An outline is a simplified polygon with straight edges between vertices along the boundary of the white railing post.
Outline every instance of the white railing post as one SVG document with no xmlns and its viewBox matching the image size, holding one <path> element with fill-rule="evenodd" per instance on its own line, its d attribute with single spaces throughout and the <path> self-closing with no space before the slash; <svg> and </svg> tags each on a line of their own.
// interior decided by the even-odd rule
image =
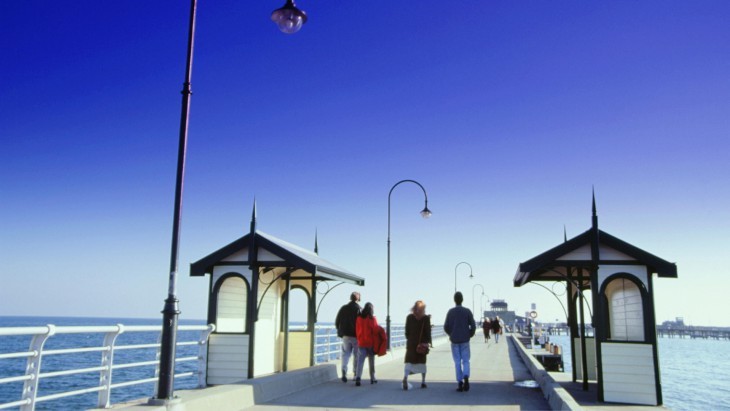
<svg viewBox="0 0 730 411">
<path fill-rule="evenodd" d="M 31 378 L 25 381 L 21 399 L 28 402 L 20 407 L 20 411 L 33 411 L 35 408 L 35 402 L 37 394 L 43 347 L 48 338 L 54 335 L 56 330 L 54 325 L 47 325 L 47 332 L 44 334 L 37 334 L 32 338 L 29 350 L 35 354 L 28 358 L 25 375 L 29 375 Z"/>
<path fill-rule="evenodd" d="M 328 363 L 331 359 L 331 352 L 332 354 L 331 345 L 332 345 L 331 338 L 331 334 L 332 328 L 328 326 L 327 330 L 326 339 L 326 348 L 327 346 L 326 353 L 326 360 Z"/>
<path fill-rule="evenodd" d="M 207 385 L 207 367 L 208 345 L 209 337 L 211 333 L 215 330 L 215 324 L 209 324 L 206 330 L 201 331 L 201 336 L 199 341 L 198 370 L 198 388 L 205 388 Z"/>
<path fill-rule="evenodd" d="M 106 333 L 103 342 L 104 351 L 102 351 L 101 365 L 103 368 L 100 373 L 100 377 L 99 386 L 104 388 L 98 393 L 98 400 L 97 404 L 99 408 L 109 408 L 111 404 L 111 394 L 112 376 L 114 353 L 114 347 L 117 337 L 124 332 L 124 326 L 121 324 L 117 324 L 117 330 L 115 331 Z"/>
</svg>

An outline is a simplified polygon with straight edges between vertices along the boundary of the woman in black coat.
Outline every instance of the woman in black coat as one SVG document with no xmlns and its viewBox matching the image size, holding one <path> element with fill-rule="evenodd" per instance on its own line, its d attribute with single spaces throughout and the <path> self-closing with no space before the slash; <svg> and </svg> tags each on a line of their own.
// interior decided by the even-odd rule
<svg viewBox="0 0 730 411">
<path fill-rule="evenodd" d="M 425 381 L 427 369 L 426 368 L 426 363 L 428 347 L 432 345 L 430 316 L 425 314 L 426 304 L 422 301 L 418 299 L 411 310 L 411 314 L 407 315 L 405 328 L 406 346 L 405 362 L 403 384 L 403 389 L 408 391 L 408 384 L 407 379 L 410 374 L 420 373 L 422 376 L 421 388 L 427 388 Z"/>
</svg>

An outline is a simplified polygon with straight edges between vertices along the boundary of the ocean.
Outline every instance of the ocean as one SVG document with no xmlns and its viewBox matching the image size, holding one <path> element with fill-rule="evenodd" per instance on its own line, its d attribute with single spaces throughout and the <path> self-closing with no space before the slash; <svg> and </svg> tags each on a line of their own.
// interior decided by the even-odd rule
<svg viewBox="0 0 730 411">
<path fill-rule="evenodd" d="M 660 368 L 663 389 L 664 405 L 671 410 L 730 409 L 730 362 L 726 355 L 730 345 L 730 341 L 720 340 L 661 338 L 659 342 Z M 102 318 L 47 317 L 0 317 L 0 327 L 40 326 L 50 324 L 60 326 L 139 325 L 160 325 L 162 319 Z M 71 376 L 42 379 L 39 389 L 40 395 L 48 395 L 56 392 L 80 389 L 97 386 L 99 377 L 98 371 Z M 74 368 L 94 367 L 100 365 L 100 352 L 45 357 L 42 363 L 42 372 L 48 372 Z M 96 406 L 97 393 L 91 393 L 38 403 L 36 410 L 85 409 Z M 50 338 L 45 348 L 50 349 L 101 345 L 103 336 L 99 334 L 69 334 Z M 136 399 L 152 397 L 154 387 L 153 382 L 116 389 L 112 391 L 112 404 Z M 115 353 L 115 364 L 155 360 L 156 349 L 121 351 Z M 153 377 L 155 365 L 115 371 L 113 383 Z M 31 338 L 27 336 L 13 337 L 0 337 L 0 353 L 16 352 L 27 350 Z M 26 359 L 0 360 L 0 378 L 22 375 L 25 367 Z M 158 333 L 131 333 L 119 335 L 118 344 L 138 344 L 153 343 L 157 341 Z M 23 384 L 19 383 L 0 384 L 0 403 L 19 400 Z M 565 372 L 570 372 L 570 348 L 567 336 L 552 336 L 550 341 L 563 347 L 565 367 Z M 195 378 L 175 380 L 175 390 L 195 388 L 198 383 Z M 197 355 L 197 346 L 178 347 L 178 357 Z M 196 363 L 179 363 L 175 372 L 195 371 Z M 197 339 L 199 332 L 180 332 L 179 341 Z M 180 325 L 203 325 L 206 321 L 180 319 Z"/>
</svg>

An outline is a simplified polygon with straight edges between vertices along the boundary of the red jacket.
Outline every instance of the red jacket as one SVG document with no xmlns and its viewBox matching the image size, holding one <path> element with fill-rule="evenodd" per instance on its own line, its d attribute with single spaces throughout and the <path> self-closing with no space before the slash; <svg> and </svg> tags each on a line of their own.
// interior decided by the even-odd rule
<svg viewBox="0 0 730 411">
<path fill-rule="evenodd" d="M 377 331 L 378 324 L 375 317 L 369 318 L 364 318 L 358 315 L 356 322 L 356 335 L 359 347 L 368 348 L 373 348 L 374 344 L 374 337 Z"/>
</svg>

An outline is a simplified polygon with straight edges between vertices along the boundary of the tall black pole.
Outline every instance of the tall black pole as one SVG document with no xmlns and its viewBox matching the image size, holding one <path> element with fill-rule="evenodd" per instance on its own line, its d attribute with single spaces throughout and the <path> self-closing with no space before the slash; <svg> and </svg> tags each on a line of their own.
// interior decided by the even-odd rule
<svg viewBox="0 0 730 411">
<path fill-rule="evenodd" d="M 178 306 L 178 300 L 176 296 L 176 281 L 178 266 L 178 258 L 182 201 L 185 163 L 189 118 L 189 109 L 191 90 L 191 74 L 193 54 L 196 7 L 197 0 L 191 0 L 185 80 L 183 84 L 181 113 L 174 207 L 168 295 L 164 305 L 163 314 L 162 334 L 157 395 L 157 399 L 172 399 L 174 388 L 174 372 L 176 344 L 176 336 L 179 311 Z"/>
<path fill-rule="evenodd" d="M 387 239 L 387 314 L 386 319 L 387 349 L 391 350 L 391 329 L 390 306 L 390 280 L 391 276 L 390 271 L 390 263 L 391 257 L 390 246 L 391 242 L 390 238 L 391 208 L 391 196 L 394 189 L 399 185 L 405 182 L 410 182 L 418 185 L 423 191 L 425 199 L 425 206 L 422 212 L 422 216 L 426 217 L 431 214 L 429 209 L 428 211 L 428 198 L 425 189 L 421 184 L 414 180 L 405 179 L 407 180 L 402 180 L 393 185 L 389 192 L 388 199 L 388 216 Z"/>
</svg>

